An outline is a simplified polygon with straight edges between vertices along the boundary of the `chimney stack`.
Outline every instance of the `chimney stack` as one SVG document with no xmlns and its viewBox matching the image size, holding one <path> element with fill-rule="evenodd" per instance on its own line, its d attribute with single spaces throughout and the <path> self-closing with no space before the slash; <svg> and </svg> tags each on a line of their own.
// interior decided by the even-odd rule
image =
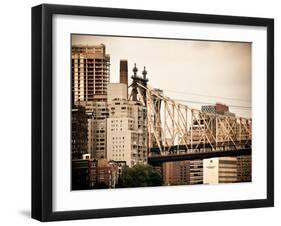
<svg viewBox="0 0 281 226">
<path fill-rule="evenodd" d="M 128 64 L 127 60 L 120 60 L 120 83 L 126 84 L 128 87 Z"/>
</svg>

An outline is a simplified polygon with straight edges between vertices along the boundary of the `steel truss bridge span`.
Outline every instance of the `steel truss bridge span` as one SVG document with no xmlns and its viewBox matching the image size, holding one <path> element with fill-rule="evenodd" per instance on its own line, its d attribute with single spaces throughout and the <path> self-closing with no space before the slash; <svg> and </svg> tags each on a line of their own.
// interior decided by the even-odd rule
<svg viewBox="0 0 281 226">
<path fill-rule="evenodd" d="M 222 114 L 200 111 L 164 95 L 162 90 L 152 88 L 136 81 L 131 84 L 132 90 L 130 98 L 137 99 L 142 102 L 143 105 L 147 107 L 147 123 L 148 145 L 148 154 L 149 162 L 156 158 L 161 159 L 184 159 L 192 158 L 196 156 L 202 157 L 211 156 L 224 156 L 248 153 L 251 149 L 252 133 L 252 120 L 247 118 L 237 117 L 230 114 Z M 134 97 L 131 96 L 134 92 Z"/>
</svg>

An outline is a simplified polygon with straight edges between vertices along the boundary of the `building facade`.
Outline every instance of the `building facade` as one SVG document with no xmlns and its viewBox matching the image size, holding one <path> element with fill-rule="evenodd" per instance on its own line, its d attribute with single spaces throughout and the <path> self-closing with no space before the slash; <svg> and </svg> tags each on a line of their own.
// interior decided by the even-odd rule
<svg viewBox="0 0 281 226">
<path fill-rule="evenodd" d="M 85 107 L 87 118 L 87 135 L 88 133 L 87 151 L 91 156 L 93 158 L 106 158 L 106 120 L 108 113 L 107 102 L 107 88 L 109 81 L 109 74 L 110 58 L 108 54 L 106 54 L 106 49 L 105 45 L 101 44 L 99 45 L 94 45 L 90 46 L 86 45 L 72 45 L 72 97 L 73 105 L 79 105 Z"/>
<path fill-rule="evenodd" d="M 183 185 L 190 184 L 190 179 L 189 175 L 190 169 L 190 161 L 186 160 L 188 161 L 167 162 L 163 163 L 163 181 L 164 185 Z"/>
<path fill-rule="evenodd" d="M 237 159 L 237 181 L 240 182 L 251 182 L 252 180 L 252 159 L 251 155 L 246 155 L 244 156 L 238 156 Z"/>
<path fill-rule="evenodd" d="M 190 180 L 190 184 L 202 184 L 203 182 L 203 160 L 190 160 L 189 166 L 190 164 L 189 176 Z"/>
<path fill-rule="evenodd" d="M 203 162 L 203 183 L 206 184 L 211 184 L 228 183 L 232 183 L 237 182 L 237 157 L 219 157 L 221 158 L 216 158 L 204 159 Z"/>
<path fill-rule="evenodd" d="M 100 159 L 101 158 L 106 158 L 106 120 L 108 116 L 108 107 L 107 102 L 101 101 L 89 101 L 85 102 L 77 102 L 81 105 L 84 106 L 87 117 L 87 129 L 88 137 L 87 150 L 90 155 L 91 153 L 91 157 L 94 158 Z"/>
<path fill-rule="evenodd" d="M 100 159 L 98 160 L 92 160 L 91 163 L 93 164 L 92 171 L 90 174 L 90 179 L 91 177 L 90 183 L 90 187 L 93 188 L 97 187 L 98 188 L 115 188 L 117 184 L 118 180 L 118 166 L 117 164 L 113 162 L 109 162 L 105 159 Z"/>
<path fill-rule="evenodd" d="M 163 181 L 164 185 L 181 185 L 198 184 L 202 184 L 203 182 L 203 160 L 183 160 L 185 161 L 167 162 L 163 163 L 162 169 L 162 173 Z"/>
<path fill-rule="evenodd" d="M 81 101 L 106 101 L 107 90 L 107 86 L 109 82 L 110 64 L 110 56 L 106 53 L 106 49 L 105 45 L 101 44 L 102 45 L 95 45 L 91 46 L 83 45 L 73 45 L 72 48 L 72 101 L 75 103 Z"/>
<path fill-rule="evenodd" d="M 88 132 L 87 134 L 88 126 L 88 121 L 85 108 L 82 106 L 73 106 L 72 108 L 71 121 L 71 139 L 72 147 L 71 145 L 72 151 L 72 159 L 81 159 L 83 155 L 88 153 L 87 147 L 88 139 Z"/>
<path fill-rule="evenodd" d="M 201 111 L 204 112 L 216 114 L 218 114 L 232 116 L 234 117 L 236 115 L 230 112 L 229 111 L 229 106 L 226 105 L 221 103 L 217 103 L 214 105 L 205 105 L 201 107 Z"/>
<path fill-rule="evenodd" d="M 107 161 L 106 159 L 81 159 L 77 160 L 72 160 L 72 190 L 96 189 L 109 188 L 115 188 L 118 183 L 118 178 L 121 165 L 119 163 Z"/>
<path fill-rule="evenodd" d="M 201 120 L 194 119 L 191 126 L 192 128 L 192 134 L 190 133 L 188 134 L 188 138 L 193 140 L 194 143 L 199 143 L 204 141 L 204 136 L 208 137 L 208 141 L 213 143 L 218 142 L 223 142 L 225 138 L 225 130 L 230 128 L 228 126 L 236 122 L 235 113 L 229 112 L 229 108 L 226 104 L 217 103 L 214 105 L 206 105 L 201 107 L 201 112 L 206 113 L 200 116 Z M 236 128 L 229 130 L 229 134 L 234 140 L 238 136 L 239 132 Z M 227 117 L 227 124 L 225 121 Z"/>
<path fill-rule="evenodd" d="M 132 101 L 127 99 L 127 88 L 125 84 L 120 84 L 110 84 L 109 87 L 108 103 L 109 109 L 109 116 L 107 119 L 107 157 L 109 160 L 120 161 L 125 161 L 128 166 L 130 167 L 136 164 L 143 164 L 147 163 L 147 116 L 146 118 L 147 111 L 146 107 L 142 105 L 139 101 Z"/>
<path fill-rule="evenodd" d="M 71 174 L 72 172 L 71 181 L 71 189 L 74 190 L 82 190 L 89 189 L 90 185 L 89 168 L 89 160 L 81 159 L 73 159 L 72 161 L 72 165 Z"/>
</svg>

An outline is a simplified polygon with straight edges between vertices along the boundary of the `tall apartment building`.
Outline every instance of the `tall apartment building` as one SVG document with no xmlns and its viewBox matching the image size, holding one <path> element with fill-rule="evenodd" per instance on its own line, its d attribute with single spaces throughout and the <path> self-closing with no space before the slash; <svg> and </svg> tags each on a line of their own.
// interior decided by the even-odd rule
<svg viewBox="0 0 281 226">
<path fill-rule="evenodd" d="M 101 101 L 88 101 L 86 102 L 77 102 L 81 105 L 85 107 L 85 111 L 87 116 L 87 124 L 88 138 L 87 149 L 92 158 L 96 158 L 98 159 L 102 158 L 106 158 L 106 119 L 108 116 L 108 107 L 107 102 Z"/>
<path fill-rule="evenodd" d="M 83 106 L 73 106 L 72 109 L 71 122 L 72 132 L 71 130 L 72 154 L 72 159 L 81 159 L 83 155 L 87 153 L 87 143 L 88 139 L 87 130 L 88 129 L 87 124 L 87 117 L 85 109 Z"/>
<path fill-rule="evenodd" d="M 87 118 L 87 132 L 88 136 L 87 145 L 87 150 L 91 155 L 92 158 L 106 158 L 106 118 L 108 114 L 107 103 L 107 88 L 109 81 L 109 74 L 110 58 L 108 54 L 106 54 L 106 49 L 105 45 L 102 44 L 98 45 L 94 45 L 90 46 L 86 45 L 72 45 L 72 98 L 73 106 L 80 105 L 85 107 Z"/>
<path fill-rule="evenodd" d="M 107 86 L 109 82 L 109 78 L 110 56 L 106 53 L 106 49 L 105 45 L 102 44 L 98 45 L 94 45 L 90 46 L 86 45 L 73 45 L 72 48 L 72 101 L 75 103 L 81 101 L 106 101 L 107 90 Z"/>
<path fill-rule="evenodd" d="M 116 84 L 109 84 L 108 89 L 108 98 L 109 116 L 107 119 L 107 159 L 117 161 L 126 161 L 126 164 L 130 167 L 136 164 L 143 164 L 147 162 L 147 126 L 146 119 L 147 111 L 146 107 L 142 105 L 139 101 L 132 101 L 127 99 L 127 84 L 118 83 Z"/>
<path fill-rule="evenodd" d="M 235 157 L 219 157 L 221 158 L 216 158 L 204 159 L 203 162 L 203 183 L 206 184 L 211 184 L 228 183 L 232 183 L 237 182 L 237 158 Z"/>
</svg>

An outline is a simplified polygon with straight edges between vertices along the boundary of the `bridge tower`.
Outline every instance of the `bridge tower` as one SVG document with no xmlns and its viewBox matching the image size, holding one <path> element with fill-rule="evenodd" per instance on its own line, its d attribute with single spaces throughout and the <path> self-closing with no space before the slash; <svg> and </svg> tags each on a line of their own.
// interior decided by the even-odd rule
<svg viewBox="0 0 281 226">
<path fill-rule="evenodd" d="M 144 69 L 142 73 L 143 76 L 142 77 L 137 75 L 138 69 L 136 66 L 136 62 L 134 65 L 133 72 L 134 73 L 131 77 L 133 81 L 132 80 L 131 89 L 132 87 L 131 95 L 131 99 L 134 101 L 138 101 L 138 94 L 141 95 L 143 101 L 145 106 L 147 105 L 146 100 L 146 90 L 148 81 L 149 81 L 146 76 L 147 74 L 146 68 L 144 66 Z"/>
</svg>

